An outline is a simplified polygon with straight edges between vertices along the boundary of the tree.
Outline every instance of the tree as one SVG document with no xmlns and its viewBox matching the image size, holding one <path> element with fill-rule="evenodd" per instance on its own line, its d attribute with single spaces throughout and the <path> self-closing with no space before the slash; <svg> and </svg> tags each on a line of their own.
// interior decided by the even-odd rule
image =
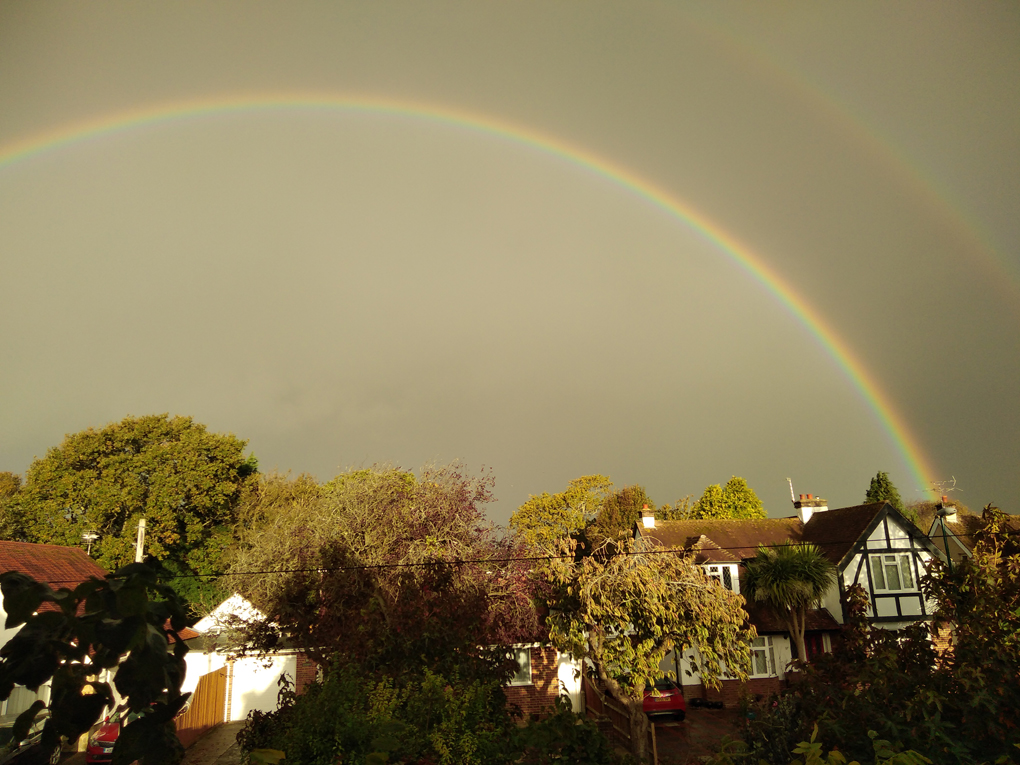
<svg viewBox="0 0 1020 765">
<path fill-rule="evenodd" d="M 84 532 L 99 534 L 91 553 L 104 568 L 113 569 L 134 560 L 137 521 L 146 518 L 145 553 L 162 562 L 167 576 L 218 573 L 221 556 L 231 541 L 235 507 L 244 479 L 258 469 L 254 459 L 243 457 L 246 442 L 231 435 L 212 434 L 188 417 L 170 417 L 165 414 L 126 419 L 98 430 L 91 428 L 65 437 L 63 443 L 32 463 L 17 502 L 27 541 L 80 546 Z M 198 579 L 180 579 L 181 593 L 189 601 L 201 595 Z"/>
<path fill-rule="evenodd" d="M 630 535 L 634 525 L 640 518 L 642 509 L 646 507 L 653 509 L 657 506 L 647 494 L 645 488 L 639 485 L 631 485 L 623 488 L 608 495 L 605 499 L 595 521 L 602 534 L 608 537 L 614 538 L 620 535 Z"/>
<path fill-rule="evenodd" d="M 0 539 L 15 541 L 24 541 L 23 523 L 21 518 L 20 509 L 17 502 L 21 488 L 21 476 L 11 472 L 0 472 Z"/>
<path fill-rule="evenodd" d="M 768 517 L 760 500 L 743 478 L 734 476 L 722 487 L 718 485 L 711 485 L 706 488 L 702 496 L 693 507 L 687 517 L 693 519 L 723 518 L 728 519 L 763 519 Z"/>
<path fill-rule="evenodd" d="M 598 516 L 609 494 L 612 484 L 608 477 L 596 474 L 571 480 L 565 491 L 551 495 L 547 493 L 530 497 L 510 518 L 510 527 L 531 547 L 543 550 L 551 550 L 559 541 L 585 528 Z"/>
<path fill-rule="evenodd" d="M 229 570 L 232 584 L 274 623 L 250 625 L 242 634 L 251 649 L 271 649 L 281 641 L 302 647 L 323 664 L 338 659 L 398 671 L 423 665 L 437 671 L 486 671 L 493 656 L 504 662 L 506 653 L 483 648 L 535 639 L 539 629 L 532 601 L 531 581 L 520 542 L 502 536 L 484 520 L 480 506 L 491 499 L 491 478 L 466 476 L 457 465 L 423 468 L 417 477 L 411 472 L 388 466 L 345 472 L 319 488 L 282 486 L 283 477 L 270 477 L 265 494 L 283 498 L 274 506 L 266 506 L 254 526 L 243 531 Z"/>
<path fill-rule="evenodd" d="M 898 491 L 886 472 L 880 471 L 871 480 L 869 488 L 866 493 L 865 501 L 869 503 L 886 502 L 899 512 L 904 514 L 904 506 Z"/>
<path fill-rule="evenodd" d="M 807 544 L 795 544 L 785 543 L 775 547 L 759 546 L 756 556 L 746 564 L 745 573 L 740 583 L 745 599 L 761 603 L 771 610 L 787 627 L 795 644 L 798 658 L 806 661 L 805 632 L 807 610 L 819 601 L 835 580 L 836 568 L 815 545 Z"/>
<path fill-rule="evenodd" d="M 112 762 L 121 765 L 139 760 L 143 765 L 177 765 L 184 755 L 172 721 L 189 697 L 179 691 L 185 675 L 184 656 L 188 649 L 178 633 L 187 624 L 184 606 L 172 588 L 158 583 L 155 572 L 144 564 L 131 564 L 102 580 L 93 578 L 74 588 L 55 590 L 20 573 L 10 572 L 0 575 L 7 629 L 21 627 L 0 651 L 0 699 L 7 699 L 17 685 L 34 691 L 51 680 L 49 712 L 43 731 L 42 745 L 49 751 L 63 739 L 74 742 L 98 721 L 104 708 L 113 703 L 113 693 L 102 673 L 112 673 L 113 684 L 132 712 L 145 713 L 125 727 L 115 745 Z M 22 740 L 46 704 L 39 699 L 3 732 L 12 741 Z"/>
<path fill-rule="evenodd" d="M 668 552 L 645 552 L 632 540 L 608 541 L 576 563 L 571 556 L 552 560 L 546 573 L 551 586 L 549 624 L 550 638 L 558 649 L 592 662 L 599 677 L 616 699 L 625 705 L 629 713 L 633 754 L 644 759 L 648 722 L 642 708 L 644 688 L 662 674 L 659 664 L 671 650 L 696 649 L 700 656 L 699 670 L 705 683 L 716 684 L 725 667 L 727 675 L 745 679 L 750 663 L 750 644 L 755 636 L 753 628 L 746 628 L 743 598 L 709 581 L 690 555 Z M 576 543 L 564 544 L 564 553 Z"/>
</svg>

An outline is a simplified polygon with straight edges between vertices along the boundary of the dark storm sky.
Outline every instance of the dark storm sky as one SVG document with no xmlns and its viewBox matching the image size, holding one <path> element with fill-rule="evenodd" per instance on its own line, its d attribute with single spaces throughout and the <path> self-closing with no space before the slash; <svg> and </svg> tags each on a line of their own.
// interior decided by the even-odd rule
<svg viewBox="0 0 1020 765">
<path fill-rule="evenodd" d="M 161 3 L 4 3 L 0 12 L 0 469 L 22 472 L 66 433 L 136 414 L 178 412 L 248 439 L 262 466 L 329 477 L 342 468 L 387 461 L 408 467 L 460 458 L 470 469 L 493 468 L 499 500 L 489 514 L 502 523 L 528 494 L 560 490 L 572 477 L 601 471 L 620 485 L 642 483 L 662 503 L 741 474 L 776 515 L 789 514 L 787 479 L 839 506 L 859 502 L 874 472 L 887 469 L 907 500 L 925 496 L 894 437 L 842 368 L 785 305 L 697 232 L 613 180 L 523 142 L 406 113 L 301 109 L 226 111 L 109 132 L 18 158 L 12 152 L 42 136 L 119 114 L 236 98 L 375 98 L 517 126 L 603 159 L 694 207 L 748 246 L 819 313 L 874 378 L 915 439 L 935 481 L 956 476 L 964 503 L 1020 511 L 1020 7 L 1010 4 L 625 3 Z"/>
</svg>

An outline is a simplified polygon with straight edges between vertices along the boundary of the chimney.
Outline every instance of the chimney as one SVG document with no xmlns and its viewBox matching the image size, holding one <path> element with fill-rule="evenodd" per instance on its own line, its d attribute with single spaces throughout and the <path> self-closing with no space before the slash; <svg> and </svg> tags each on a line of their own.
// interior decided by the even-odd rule
<svg viewBox="0 0 1020 765">
<path fill-rule="evenodd" d="M 805 495 L 801 494 L 799 499 L 793 503 L 795 508 L 802 523 L 806 524 L 810 519 L 814 513 L 828 511 L 827 501 L 819 497 L 814 497 L 810 494 Z"/>
<path fill-rule="evenodd" d="M 654 511 L 649 509 L 648 505 L 645 504 L 641 512 L 641 520 L 644 529 L 655 529 L 655 520 Z"/>
<path fill-rule="evenodd" d="M 945 514 L 939 513 L 944 517 L 945 521 L 952 524 L 958 522 L 958 514 L 955 507 L 949 503 L 948 496 L 944 495 L 941 497 L 941 501 L 937 506 L 939 510 L 943 510 Z"/>
</svg>

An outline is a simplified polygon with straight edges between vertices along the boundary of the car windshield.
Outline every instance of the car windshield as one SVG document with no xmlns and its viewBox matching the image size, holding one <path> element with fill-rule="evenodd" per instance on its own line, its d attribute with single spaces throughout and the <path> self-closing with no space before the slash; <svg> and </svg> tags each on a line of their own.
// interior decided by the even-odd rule
<svg viewBox="0 0 1020 765">
<path fill-rule="evenodd" d="M 666 691 L 671 689 L 675 687 L 674 682 L 668 678 L 660 678 L 655 681 L 654 686 L 657 691 Z"/>
</svg>

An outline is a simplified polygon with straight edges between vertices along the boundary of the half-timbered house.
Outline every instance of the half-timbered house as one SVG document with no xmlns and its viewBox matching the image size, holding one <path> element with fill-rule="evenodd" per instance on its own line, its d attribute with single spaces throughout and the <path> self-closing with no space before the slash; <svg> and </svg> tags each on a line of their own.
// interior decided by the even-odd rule
<svg viewBox="0 0 1020 765">
<path fill-rule="evenodd" d="M 870 599 L 869 620 L 881 628 L 896 629 L 930 617 L 933 607 L 923 597 L 918 583 L 930 558 L 943 555 L 924 533 L 885 502 L 829 510 L 824 499 L 802 495 L 794 503 L 797 516 L 751 520 L 711 520 L 656 521 L 649 511 L 637 526 L 635 536 L 646 544 L 690 551 L 710 579 L 738 594 L 745 561 L 755 555 L 758 546 L 808 542 L 817 546 L 839 571 L 835 582 L 814 609 L 809 610 L 805 640 L 809 661 L 818 653 L 831 650 L 832 639 L 846 618 L 846 591 L 855 584 L 861 584 Z M 662 668 L 676 673 L 688 696 L 734 704 L 742 690 L 753 695 L 777 691 L 786 680 L 788 665 L 797 656 L 786 627 L 767 609 L 751 603 L 745 609 L 759 636 L 752 648 L 752 671 L 747 684 L 724 680 L 720 691 L 704 687 L 694 667 L 698 657 L 680 653 L 666 658 Z"/>
</svg>

